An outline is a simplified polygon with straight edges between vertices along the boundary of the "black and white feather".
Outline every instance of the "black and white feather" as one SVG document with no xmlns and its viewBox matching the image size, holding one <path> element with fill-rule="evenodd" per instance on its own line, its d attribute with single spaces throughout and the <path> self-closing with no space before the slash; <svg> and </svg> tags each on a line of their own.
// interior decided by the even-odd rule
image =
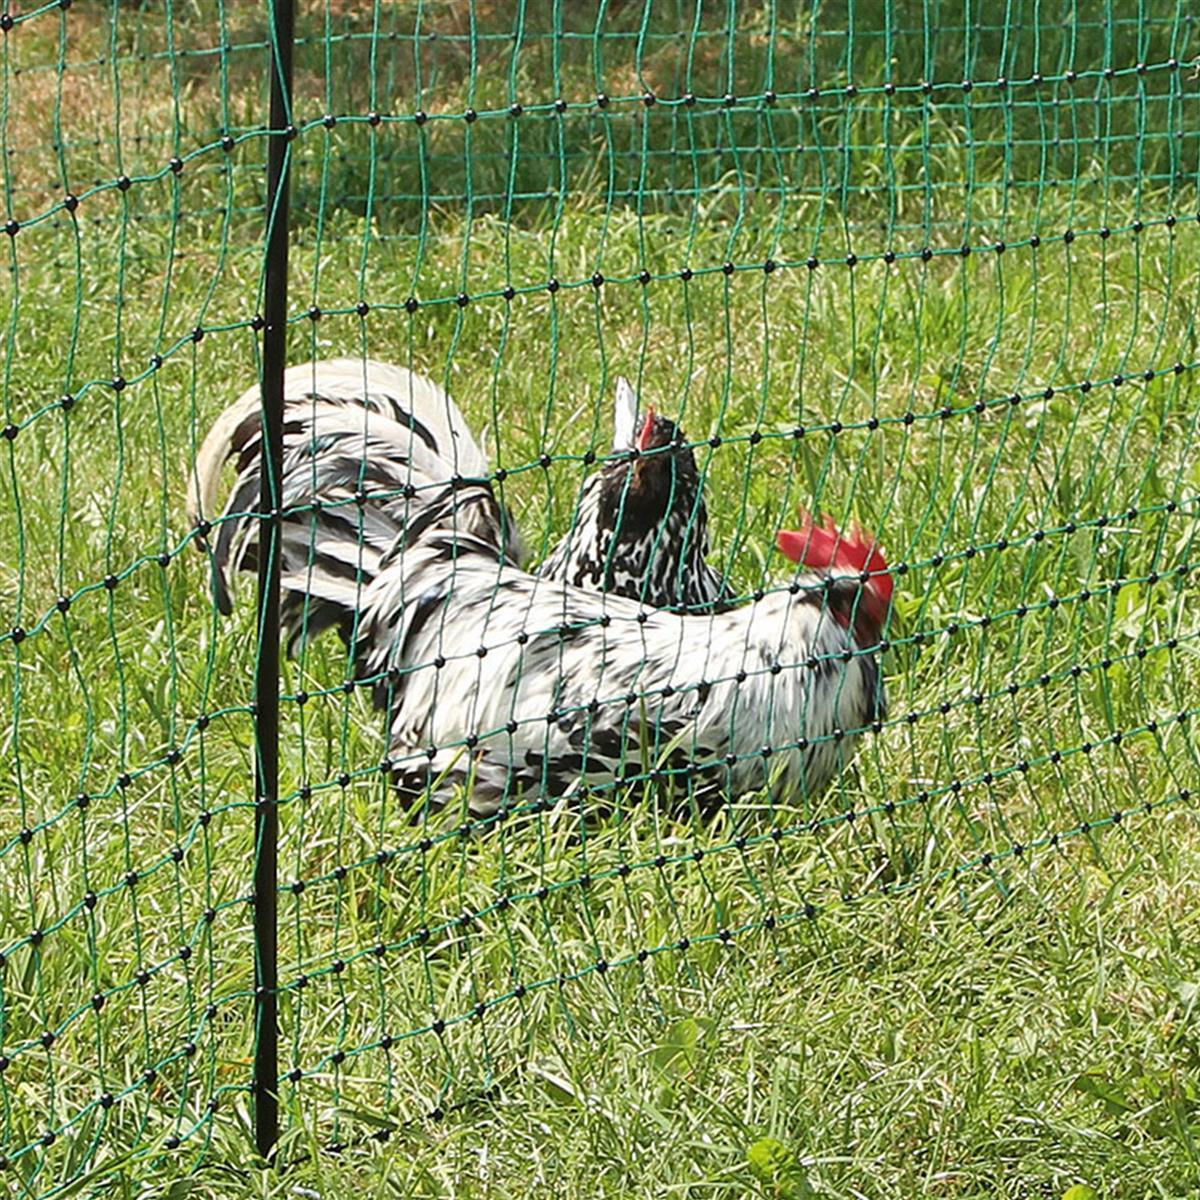
<svg viewBox="0 0 1200 1200">
<path fill-rule="evenodd" d="M 360 591 L 374 576 L 380 560 L 403 530 L 410 539 L 420 536 L 421 521 L 439 523 L 484 540 L 518 566 L 525 561 L 525 548 L 511 514 L 488 485 L 468 487 L 468 480 L 487 480 L 490 468 L 458 406 L 439 385 L 404 368 L 363 359 L 335 359 L 288 368 L 284 380 L 284 456 L 281 500 L 291 515 L 282 525 L 282 572 L 312 571 L 315 582 L 302 626 L 310 637 L 335 624 L 348 634 L 354 620 L 347 607 L 317 603 L 323 575 Z M 236 514 L 257 512 L 260 492 L 261 410 L 260 388 L 251 387 L 217 419 L 200 447 L 188 490 L 188 514 L 193 523 L 214 522 L 218 508 L 222 467 L 232 458 L 238 474 L 213 533 L 201 543 L 212 555 L 214 597 L 222 614 L 230 613 L 233 572 L 257 569 L 257 520 L 236 518 Z M 296 636 L 302 594 L 286 593 L 284 618 Z M 415 510 L 411 503 L 417 488 L 425 489 Z"/>
</svg>

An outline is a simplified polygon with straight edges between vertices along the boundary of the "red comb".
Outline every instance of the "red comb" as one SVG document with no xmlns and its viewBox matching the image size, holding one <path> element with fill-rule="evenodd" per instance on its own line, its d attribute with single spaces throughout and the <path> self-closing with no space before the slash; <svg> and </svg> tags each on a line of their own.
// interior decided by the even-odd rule
<svg viewBox="0 0 1200 1200">
<path fill-rule="evenodd" d="M 636 447 L 640 450 L 649 449 L 652 442 L 657 415 L 654 407 L 649 407 L 640 431 L 636 440 Z"/>
<path fill-rule="evenodd" d="M 864 530 L 854 522 L 846 533 L 841 532 L 828 514 L 822 517 L 821 524 L 816 524 L 811 514 L 801 508 L 798 530 L 781 530 L 776 538 L 779 549 L 792 561 L 815 569 L 839 571 L 847 574 L 872 573 L 870 583 L 885 604 L 890 602 L 895 583 L 887 572 L 887 563 L 875 536 Z"/>
</svg>

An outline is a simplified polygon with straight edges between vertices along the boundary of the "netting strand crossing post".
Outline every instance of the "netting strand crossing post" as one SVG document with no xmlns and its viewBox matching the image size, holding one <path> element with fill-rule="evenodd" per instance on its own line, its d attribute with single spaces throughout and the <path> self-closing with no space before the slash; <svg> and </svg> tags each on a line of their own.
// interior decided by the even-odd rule
<svg viewBox="0 0 1200 1200">
<path fill-rule="evenodd" d="M 263 515 L 258 566 L 258 646 L 256 676 L 256 841 L 254 934 L 256 953 L 256 1033 L 254 1079 L 256 1147 L 265 1158 L 273 1156 L 278 1137 L 277 912 L 276 908 L 278 816 L 280 562 L 279 558 L 284 370 L 286 365 L 288 244 L 288 206 L 294 0 L 268 0 L 273 38 L 266 213 L 267 220 L 262 371 L 263 456 L 268 468 L 262 472 L 260 510 Z"/>
</svg>

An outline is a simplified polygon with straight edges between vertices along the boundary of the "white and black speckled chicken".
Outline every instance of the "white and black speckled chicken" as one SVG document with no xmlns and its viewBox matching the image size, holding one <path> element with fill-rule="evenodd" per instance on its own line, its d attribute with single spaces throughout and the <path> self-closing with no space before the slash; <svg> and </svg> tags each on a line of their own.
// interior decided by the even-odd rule
<svg viewBox="0 0 1200 1200">
<path fill-rule="evenodd" d="M 646 774 L 721 796 L 765 788 L 792 795 L 819 793 L 849 760 L 862 730 L 883 717 L 885 699 L 874 655 L 890 608 L 892 581 L 877 543 L 857 529 L 844 536 L 829 522 L 779 534 L 780 549 L 802 568 L 789 583 L 740 608 L 681 614 L 525 572 L 512 523 L 487 478 L 487 466 L 450 398 L 428 381 L 397 368 L 347 360 L 292 369 L 287 379 L 282 570 L 286 626 L 293 640 L 336 624 L 355 639 L 357 662 L 389 716 L 390 755 L 398 786 L 411 802 L 439 806 L 461 791 L 477 817 L 584 788 L 602 790 Z M 251 390 L 219 419 L 200 450 L 192 494 L 194 514 L 214 513 L 222 462 L 236 455 L 239 474 L 212 547 L 218 601 L 228 609 L 227 571 L 252 565 L 258 521 L 251 515 L 259 487 L 258 390 Z"/>
<path fill-rule="evenodd" d="M 651 408 L 640 418 L 636 393 L 624 378 L 617 379 L 614 457 L 588 477 L 582 490 L 572 526 L 538 569 L 539 575 L 640 600 L 652 606 L 696 611 L 716 604 L 727 595 L 723 577 L 708 564 L 707 509 L 694 455 L 675 424 Z"/>
</svg>

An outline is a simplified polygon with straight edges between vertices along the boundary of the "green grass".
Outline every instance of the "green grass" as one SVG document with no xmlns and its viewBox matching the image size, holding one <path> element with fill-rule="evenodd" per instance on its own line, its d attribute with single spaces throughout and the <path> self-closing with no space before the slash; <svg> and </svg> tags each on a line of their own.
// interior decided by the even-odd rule
<svg viewBox="0 0 1200 1200">
<path fill-rule="evenodd" d="M 948 147 L 930 158 L 936 189 L 889 192 L 881 145 L 859 156 L 864 184 L 850 195 L 822 190 L 811 163 L 788 199 L 724 188 L 645 210 L 607 202 L 603 173 L 572 175 L 569 196 L 514 215 L 447 203 L 417 222 L 334 203 L 359 166 L 318 129 L 298 141 L 305 203 L 293 252 L 292 360 L 364 351 L 444 380 L 511 475 L 503 488 L 538 556 L 570 524 L 588 450 L 608 445 L 614 377 L 627 373 L 701 445 L 717 556 L 746 591 L 786 574 L 771 541 L 802 503 L 878 529 L 893 561 L 905 562 L 885 661 L 893 718 L 828 794 L 784 807 L 744 798 L 710 822 L 669 817 L 635 791 L 603 819 L 573 803 L 460 839 L 456 812 L 414 828 L 378 776 L 383 724 L 364 694 L 343 695 L 346 653 L 332 638 L 285 667 L 281 873 L 282 1066 L 306 1077 L 283 1085 L 286 1172 L 255 1165 L 246 1090 L 254 1041 L 251 921 L 254 619 L 249 579 L 232 620 L 217 619 L 182 510 L 191 457 L 213 416 L 255 378 L 260 247 L 253 209 L 262 142 L 244 141 L 222 175 L 206 151 L 180 176 L 89 196 L 75 226 L 61 212 L 12 239 L 2 405 L 21 432 L 0 446 L 0 627 L 28 633 L 0 636 L 0 1054 L 0 1126 L 11 1195 L 264 1196 L 471 1196 L 1056 1197 L 1080 1181 L 1110 1198 L 1187 1196 L 1197 1180 L 1200 832 L 1182 792 L 1200 788 L 1190 715 L 1200 694 L 1195 578 L 1200 490 L 1196 332 L 1200 239 L 1194 191 L 1080 166 L 1070 186 L 961 189 L 969 158 Z M 56 72 L 16 76 L 9 61 L 6 136 L 38 143 L 8 166 L 15 211 L 32 214 L 55 162 L 19 106 L 52 105 Z M 164 80 L 129 65 L 124 114 L 165 133 Z M 111 89 L 84 105 L 69 88 L 59 116 L 85 130 L 113 119 Z M 199 77 L 193 132 L 208 138 L 221 92 Z M 127 173 L 149 175 L 163 144 L 125 143 Z M 57 16 L 20 35 L 56 62 Z M 257 81 L 234 74 L 228 108 L 253 114 Z M 961 112 L 951 109 L 924 136 L 962 146 Z M 109 144 L 92 149 L 98 178 L 115 177 Z M 65 1125 L 50 1147 L 23 1148 Z"/>
</svg>

